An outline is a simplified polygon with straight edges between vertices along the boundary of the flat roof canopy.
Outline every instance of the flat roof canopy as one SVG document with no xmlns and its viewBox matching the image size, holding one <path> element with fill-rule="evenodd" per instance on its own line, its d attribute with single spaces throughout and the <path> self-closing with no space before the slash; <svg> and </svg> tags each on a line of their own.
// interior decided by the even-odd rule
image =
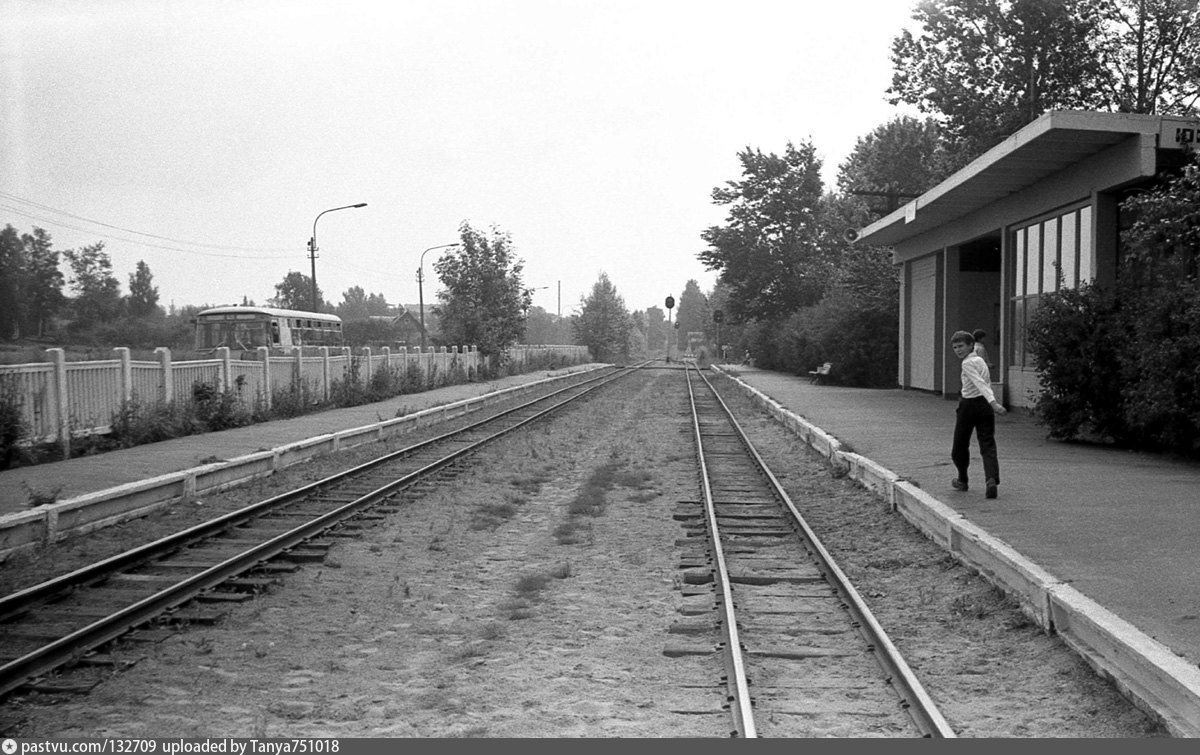
<svg viewBox="0 0 1200 755">
<path fill-rule="evenodd" d="M 1172 129 L 1179 124 L 1195 127 L 1196 120 L 1152 115 L 1067 111 L 1051 111 L 1043 115 L 944 181 L 890 214 L 860 230 L 858 242 L 867 244 L 890 245 L 918 235 L 967 215 L 1034 184 L 1049 176 L 1136 135 L 1160 134 L 1168 121 Z"/>
</svg>

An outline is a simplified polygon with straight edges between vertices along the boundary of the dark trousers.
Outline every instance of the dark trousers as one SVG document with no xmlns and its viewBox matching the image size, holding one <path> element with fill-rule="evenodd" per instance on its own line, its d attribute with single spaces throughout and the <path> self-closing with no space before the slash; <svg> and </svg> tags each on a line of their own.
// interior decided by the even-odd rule
<svg viewBox="0 0 1200 755">
<path fill-rule="evenodd" d="M 958 478 L 968 482 L 968 469 L 970 462 L 970 443 L 972 432 L 975 433 L 983 463 L 985 478 L 999 483 L 999 468 L 995 438 L 995 415 L 988 401 L 982 397 L 967 399 L 960 399 L 956 412 L 956 419 L 951 454 L 951 458 L 958 472 Z"/>
</svg>

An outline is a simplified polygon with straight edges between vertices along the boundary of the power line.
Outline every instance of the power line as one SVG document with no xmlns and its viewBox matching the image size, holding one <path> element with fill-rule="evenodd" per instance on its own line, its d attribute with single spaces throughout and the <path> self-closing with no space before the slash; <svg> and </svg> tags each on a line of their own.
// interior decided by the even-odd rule
<svg viewBox="0 0 1200 755">
<path fill-rule="evenodd" d="M 0 198 L 25 204 L 46 212 L 54 213 L 102 227 L 168 242 L 218 250 L 250 252 L 251 256 L 243 254 L 222 254 L 159 244 L 127 238 L 111 234 L 98 233 L 92 229 L 84 228 L 50 217 L 35 214 L 23 208 L 0 204 L 1 208 L 22 216 L 62 228 L 93 234 L 128 243 L 204 256 L 244 259 L 280 259 L 296 254 L 284 248 L 253 248 L 195 242 L 157 235 L 126 228 L 98 221 L 35 202 L 0 191 Z M 260 253 L 268 251 L 288 254 L 264 255 Z"/>
</svg>

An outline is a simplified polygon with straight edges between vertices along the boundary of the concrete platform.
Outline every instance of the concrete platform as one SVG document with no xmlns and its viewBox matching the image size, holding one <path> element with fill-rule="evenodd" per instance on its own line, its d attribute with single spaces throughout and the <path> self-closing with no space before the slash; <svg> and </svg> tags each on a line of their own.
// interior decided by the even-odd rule
<svg viewBox="0 0 1200 755">
<path fill-rule="evenodd" d="M 1133 690 L 1155 708 L 1170 707 L 1176 734 L 1200 736 L 1200 500 L 1200 464 L 1093 445 L 1052 441 L 1030 415 L 1016 412 L 996 419 L 1001 478 L 998 499 L 985 499 L 979 448 L 972 447 L 971 490 L 960 493 L 949 486 L 956 473 L 949 456 L 957 402 L 923 392 L 863 389 L 814 384 L 806 377 L 729 365 L 723 370 L 783 418 L 816 435 L 809 444 L 850 465 L 864 467 L 857 475 L 892 499 L 898 509 L 957 555 L 978 559 L 1023 593 L 1033 611 L 1121 686 L 1148 683 L 1124 677 L 1134 673 L 1152 678 L 1161 688 Z"/>
</svg>

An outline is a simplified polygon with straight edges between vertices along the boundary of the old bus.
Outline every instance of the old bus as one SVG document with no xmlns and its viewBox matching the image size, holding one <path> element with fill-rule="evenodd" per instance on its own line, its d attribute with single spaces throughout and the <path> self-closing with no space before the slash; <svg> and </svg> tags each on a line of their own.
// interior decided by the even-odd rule
<svg viewBox="0 0 1200 755">
<path fill-rule="evenodd" d="M 267 347 L 273 352 L 284 352 L 299 348 L 327 346 L 338 347 L 343 345 L 342 320 L 335 315 L 302 311 L 250 306 L 223 306 L 201 311 L 196 317 L 196 351 L 209 354 L 221 347 L 228 347 L 232 353 L 243 358 L 252 358 L 259 347 Z"/>
</svg>

